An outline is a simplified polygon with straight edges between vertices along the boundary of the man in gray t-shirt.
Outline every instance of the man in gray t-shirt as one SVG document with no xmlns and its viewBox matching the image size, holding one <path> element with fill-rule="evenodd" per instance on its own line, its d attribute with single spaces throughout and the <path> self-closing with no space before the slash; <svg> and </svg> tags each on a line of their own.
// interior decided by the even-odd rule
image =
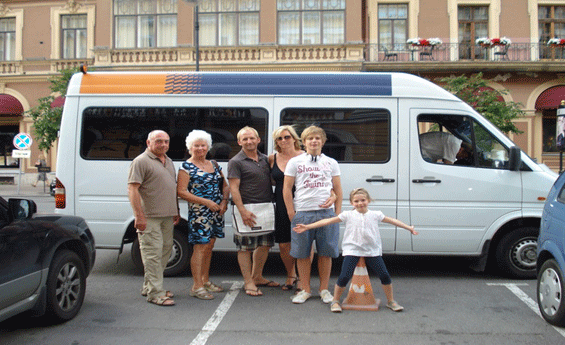
<svg viewBox="0 0 565 345">
<path fill-rule="evenodd" d="M 244 204 L 271 202 L 273 197 L 270 175 L 270 168 L 267 156 L 257 150 L 260 139 L 256 130 L 250 127 L 245 127 L 238 132 L 237 138 L 242 150 L 228 162 L 228 178 L 233 202 L 242 216 L 243 222 L 249 226 L 255 225 L 255 215 L 245 208 Z M 274 244 L 274 234 L 253 237 L 234 235 L 234 241 L 238 250 L 238 260 L 245 283 L 245 293 L 251 296 L 261 296 L 262 292 L 257 286 L 277 287 L 281 284 L 263 278 L 262 271 L 270 249 Z"/>
</svg>

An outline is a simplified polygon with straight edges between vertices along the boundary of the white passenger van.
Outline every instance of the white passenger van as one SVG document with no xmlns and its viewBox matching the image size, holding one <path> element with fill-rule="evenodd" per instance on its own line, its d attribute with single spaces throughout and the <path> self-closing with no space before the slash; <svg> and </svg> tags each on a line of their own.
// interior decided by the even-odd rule
<svg viewBox="0 0 565 345">
<path fill-rule="evenodd" d="M 93 72 L 75 74 L 69 84 L 60 131 L 57 173 L 56 207 L 58 213 L 81 216 L 87 220 L 99 248 L 122 249 L 124 244 L 133 243 L 132 251 L 135 263 L 141 265 L 133 223 L 134 219 L 127 195 L 127 172 L 132 159 L 144 151 L 147 134 L 154 129 L 163 129 L 171 135 L 169 155 L 178 167 L 187 157 L 185 138 L 193 128 L 210 132 L 214 140 L 209 157 L 218 160 L 226 173 L 228 160 L 240 151 L 235 134 L 245 125 L 257 129 L 261 138 L 260 150 L 269 155 L 273 150 L 272 132 L 280 125 L 295 125 L 299 134 L 307 125 L 316 124 L 326 131 L 328 139 L 323 152 L 339 161 L 344 194 L 344 209 L 349 209 L 348 192 L 357 187 L 365 187 L 374 199 L 370 207 L 416 227 L 421 235 L 415 236 L 387 224 L 381 225 L 384 254 L 465 256 L 476 258 L 476 269 L 485 269 L 488 259 L 508 275 L 516 277 L 535 277 L 537 239 L 544 200 L 557 175 L 530 158 L 492 124 L 459 99 L 435 84 L 413 75 L 400 73 L 325 73 Z M 468 147 L 473 155 L 463 164 L 448 164 L 423 158 L 419 136 L 426 131 L 447 132 Z M 191 249 L 187 242 L 187 224 L 185 220 L 175 228 L 175 250 L 165 274 L 176 274 L 188 268 Z M 226 237 L 216 242 L 215 250 L 235 251 L 231 214 L 226 214 Z M 187 205 L 181 203 L 181 216 L 186 219 Z"/>
</svg>

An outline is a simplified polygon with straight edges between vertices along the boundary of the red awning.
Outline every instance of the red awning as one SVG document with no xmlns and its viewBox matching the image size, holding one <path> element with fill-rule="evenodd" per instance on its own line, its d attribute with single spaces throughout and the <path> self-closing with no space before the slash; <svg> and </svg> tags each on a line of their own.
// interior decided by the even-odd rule
<svg viewBox="0 0 565 345">
<path fill-rule="evenodd" d="M 557 109 L 561 103 L 562 100 L 565 100 L 565 86 L 555 86 L 544 91 L 537 99 L 535 105 L 535 110 Z"/>
<path fill-rule="evenodd" d="M 10 95 L 4 94 L 0 94 L 0 116 L 4 115 L 7 116 L 21 116 L 24 110 L 22 105 L 19 100 L 14 97 Z"/>
<path fill-rule="evenodd" d="M 58 98 L 53 99 L 55 100 L 51 103 L 51 108 L 62 107 L 64 106 L 65 98 L 61 96 L 56 97 Z"/>
</svg>

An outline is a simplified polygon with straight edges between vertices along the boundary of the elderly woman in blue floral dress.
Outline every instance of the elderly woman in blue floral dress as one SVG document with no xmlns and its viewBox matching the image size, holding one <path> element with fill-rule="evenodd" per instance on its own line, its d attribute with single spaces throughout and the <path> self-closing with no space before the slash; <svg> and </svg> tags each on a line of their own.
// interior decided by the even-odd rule
<svg viewBox="0 0 565 345">
<path fill-rule="evenodd" d="M 212 144 L 211 134 L 201 130 L 192 130 L 186 138 L 186 145 L 191 157 L 181 165 L 178 176 L 177 187 L 178 196 L 188 202 L 188 240 L 193 246 L 193 254 L 191 258 L 191 268 L 194 284 L 189 294 L 194 297 L 207 300 L 215 298 L 210 292 L 222 292 L 223 288 L 209 281 L 209 272 L 213 248 L 216 238 L 224 238 L 224 224 L 223 215 L 227 209 L 229 194 L 228 182 L 223 177 L 220 166 L 215 162 L 205 159 Z"/>
</svg>

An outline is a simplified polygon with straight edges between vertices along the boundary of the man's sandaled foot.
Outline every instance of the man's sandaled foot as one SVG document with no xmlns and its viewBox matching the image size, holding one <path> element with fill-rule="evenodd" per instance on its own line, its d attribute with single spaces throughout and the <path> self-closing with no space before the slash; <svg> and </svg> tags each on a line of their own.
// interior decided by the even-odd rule
<svg viewBox="0 0 565 345">
<path fill-rule="evenodd" d="M 273 281 L 268 281 L 268 280 L 262 283 L 256 283 L 254 284 L 258 287 L 279 287 L 281 286 L 280 283 Z"/>
<path fill-rule="evenodd" d="M 165 296 L 171 298 L 175 297 L 174 296 L 174 294 L 170 291 L 166 291 L 166 292 Z M 141 295 L 145 297 L 148 295 L 147 291 L 142 291 Z"/>
<path fill-rule="evenodd" d="M 245 289 L 245 293 L 249 296 L 255 297 L 262 296 L 263 296 L 263 294 L 258 288 L 254 289 L 248 288 L 250 289 Z"/>
<path fill-rule="evenodd" d="M 175 304 L 174 300 L 173 300 L 169 297 L 165 296 L 161 296 L 148 300 L 149 304 L 150 303 L 161 306 L 174 306 Z"/>
</svg>

